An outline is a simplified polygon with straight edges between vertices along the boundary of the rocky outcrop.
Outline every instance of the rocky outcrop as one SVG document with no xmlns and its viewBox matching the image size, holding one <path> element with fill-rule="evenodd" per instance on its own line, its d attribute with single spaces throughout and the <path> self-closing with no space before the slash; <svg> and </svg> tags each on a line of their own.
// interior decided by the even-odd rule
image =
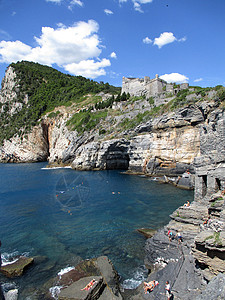
<svg viewBox="0 0 225 300">
<path fill-rule="evenodd" d="M 146 245 L 146 253 L 145 264 L 151 271 L 147 280 L 159 280 L 159 285 L 149 295 L 144 294 L 143 289 L 143 284 L 135 291 L 131 299 L 161 299 L 165 292 L 165 282 L 169 279 L 174 297 L 174 298 L 183 300 L 188 299 L 224 299 L 224 288 L 219 288 L 219 284 L 223 285 L 225 269 L 225 187 L 225 157 L 224 153 L 225 123 L 224 113 L 220 110 L 216 110 L 209 115 L 210 106 L 201 105 L 204 110 L 203 116 L 208 120 L 205 124 L 200 126 L 200 150 L 199 157 L 195 157 L 195 201 L 190 205 L 185 205 L 179 208 L 170 216 L 171 220 L 168 225 L 155 234 L 152 238 L 147 240 Z M 171 242 L 166 234 L 169 229 L 174 233 Z M 175 236 L 179 233 L 182 237 L 182 243 Z"/>
<path fill-rule="evenodd" d="M 133 129 L 123 131 L 119 130 L 112 138 L 111 128 L 117 132 L 124 120 L 131 122 L 141 113 L 147 112 L 152 108 L 150 103 L 146 100 L 139 100 L 132 103 L 120 102 L 115 102 L 112 108 L 117 113 L 110 115 L 92 130 L 79 135 L 77 131 L 68 131 L 67 122 L 74 113 L 80 112 L 80 108 L 75 107 L 58 107 L 52 112 L 42 116 L 40 123 L 29 132 L 15 136 L 9 140 L 5 140 L 0 150 L 0 162 L 27 162 L 48 160 L 50 164 L 69 164 L 75 169 L 81 170 L 102 169 L 126 169 L 136 172 L 146 173 L 152 175 L 166 175 L 175 176 L 183 174 L 188 169 L 193 175 L 194 171 L 193 165 L 194 159 L 199 157 L 201 166 L 200 147 L 201 145 L 203 154 L 208 152 L 206 144 L 210 141 L 214 150 L 219 147 L 221 139 L 224 139 L 221 125 L 224 119 L 224 111 L 218 108 L 216 100 L 201 102 L 170 112 L 165 113 L 160 116 L 148 119 Z M 11 66 L 9 67 L 4 78 L 0 95 L 1 108 L 4 110 L 5 105 L 11 105 L 9 111 L 13 113 L 12 109 L 17 110 L 17 101 L 19 93 L 19 83 L 16 83 L 16 74 Z M 29 97 L 23 94 L 23 99 L 19 101 L 21 105 L 29 105 Z M 98 128 L 105 128 L 105 133 L 101 134 Z M 216 147 L 213 143 L 215 134 L 219 138 L 216 138 Z M 211 99 L 215 99 L 215 93 L 211 95 Z"/>
<path fill-rule="evenodd" d="M 15 277 L 21 276 L 26 268 L 27 268 L 33 263 L 34 259 L 33 258 L 23 257 L 25 256 L 20 256 L 17 260 L 12 263 L 7 264 L 2 266 L 0 272 L 1 270 L 1 273 L 5 275 L 5 276 L 10 278 Z"/>
<path fill-rule="evenodd" d="M 197 297 L 196 300 L 215 299 L 225 299 L 225 275 L 220 273 L 210 282 L 202 294 Z"/>
<path fill-rule="evenodd" d="M 59 300 L 75 299 L 80 300 L 87 299 L 92 300 L 96 299 L 105 300 L 122 300 L 119 283 L 119 276 L 113 266 L 111 261 L 105 256 L 83 261 L 73 268 L 68 272 L 57 276 L 52 283 L 56 286 L 50 289 L 51 295 L 53 290 L 56 290 L 56 287 L 58 287 L 57 291 L 57 296 Z M 90 289 L 84 289 L 94 278 L 95 282 Z"/>
</svg>

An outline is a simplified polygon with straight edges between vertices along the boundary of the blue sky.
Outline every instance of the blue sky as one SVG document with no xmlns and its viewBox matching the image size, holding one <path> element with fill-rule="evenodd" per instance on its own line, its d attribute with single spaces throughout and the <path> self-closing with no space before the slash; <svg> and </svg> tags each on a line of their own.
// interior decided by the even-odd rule
<svg viewBox="0 0 225 300">
<path fill-rule="evenodd" d="M 73 75 L 79 75 L 99 81 L 108 82 L 113 85 L 121 86 L 123 77 L 140 77 L 149 76 L 154 79 L 156 73 L 169 82 L 189 82 L 190 85 L 213 86 L 220 84 L 225 85 L 225 0 L 85 0 L 0 0 L 0 80 L 2 80 L 7 66 L 12 62 L 23 60 L 28 60 L 51 66 L 63 72 Z"/>
</svg>

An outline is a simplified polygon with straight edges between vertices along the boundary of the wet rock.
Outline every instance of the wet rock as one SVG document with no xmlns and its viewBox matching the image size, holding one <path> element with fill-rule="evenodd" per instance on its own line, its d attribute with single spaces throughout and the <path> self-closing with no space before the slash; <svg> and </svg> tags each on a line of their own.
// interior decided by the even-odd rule
<svg viewBox="0 0 225 300">
<path fill-rule="evenodd" d="M 26 268 L 30 266 L 33 262 L 34 260 L 33 258 L 23 257 L 25 256 L 20 256 L 16 261 L 12 263 L 1 267 L 1 273 L 2 273 L 7 277 L 17 277 L 23 275 L 24 272 Z"/>
<path fill-rule="evenodd" d="M 144 228 L 140 228 L 142 229 L 138 229 L 136 230 L 147 238 L 151 238 L 156 232 L 156 230 L 152 229 Z"/>
</svg>

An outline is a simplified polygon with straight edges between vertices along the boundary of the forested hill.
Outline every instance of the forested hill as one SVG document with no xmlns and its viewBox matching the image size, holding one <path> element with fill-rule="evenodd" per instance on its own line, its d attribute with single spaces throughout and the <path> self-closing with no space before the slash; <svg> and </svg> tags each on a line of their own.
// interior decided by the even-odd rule
<svg viewBox="0 0 225 300">
<path fill-rule="evenodd" d="M 77 103 L 82 101 L 82 96 L 89 94 L 96 94 L 100 92 L 115 94 L 120 94 L 121 88 L 112 86 L 107 83 L 93 81 L 80 76 L 73 76 L 66 74 L 64 74 L 50 67 L 41 65 L 33 62 L 21 61 L 22 62 L 12 63 L 8 68 L 12 67 L 13 71 L 16 75 L 14 79 L 15 84 L 14 89 L 16 96 L 10 97 L 6 102 L 4 95 L 0 97 L 0 125 L 4 130 L 1 134 L 0 138 L 1 142 L 5 139 L 9 139 L 16 133 L 23 133 L 28 131 L 31 127 L 35 125 L 43 113 L 53 110 L 55 107 L 63 105 L 69 106 L 73 103 Z M 5 83 L 6 79 L 3 79 L 2 88 Z"/>
</svg>

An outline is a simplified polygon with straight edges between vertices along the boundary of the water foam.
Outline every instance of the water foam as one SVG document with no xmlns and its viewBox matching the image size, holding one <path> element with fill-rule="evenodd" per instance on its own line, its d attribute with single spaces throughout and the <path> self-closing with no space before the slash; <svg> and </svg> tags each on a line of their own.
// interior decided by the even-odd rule
<svg viewBox="0 0 225 300">
<path fill-rule="evenodd" d="M 17 260 L 18 262 L 18 260 L 20 256 L 24 256 L 28 257 L 29 256 L 29 252 L 25 252 L 21 254 L 20 255 L 18 251 L 15 251 L 11 253 L 6 253 L 6 252 L 1 254 L 2 264 L 2 266 L 4 266 L 15 263 Z"/>
<path fill-rule="evenodd" d="M 58 272 L 58 276 L 61 277 L 62 275 L 67 273 L 70 272 L 70 271 L 75 269 L 75 267 L 67 267 L 63 269 L 62 268 L 60 272 Z"/>
<path fill-rule="evenodd" d="M 135 270 L 133 274 L 132 278 L 124 280 L 122 284 L 122 287 L 125 289 L 134 289 L 138 287 L 147 277 L 148 273 L 148 270 L 144 267 L 146 266 L 141 266 Z"/>
<path fill-rule="evenodd" d="M 64 167 L 44 167 L 40 169 L 43 170 L 49 170 L 62 169 L 72 169 L 72 167 L 70 166 L 66 166 Z"/>
<path fill-rule="evenodd" d="M 50 293 L 53 298 L 57 300 L 58 298 L 59 293 L 60 293 L 62 286 L 53 286 L 55 287 L 51 287 L 49 290 Z"/>
</svg>

